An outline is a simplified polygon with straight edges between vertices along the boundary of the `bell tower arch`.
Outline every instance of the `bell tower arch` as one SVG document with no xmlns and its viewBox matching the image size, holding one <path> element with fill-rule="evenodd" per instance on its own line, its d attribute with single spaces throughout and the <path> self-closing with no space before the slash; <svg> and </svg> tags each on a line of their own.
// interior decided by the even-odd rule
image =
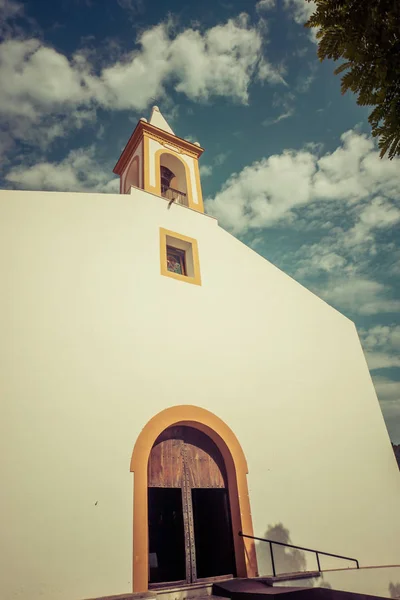
<svg viewBox="0 0 400 600">
<path fill-rule="evenodd" d="M 176 136 L 157 106 L 153 106 L 150 121 L 141 118 L 121 155 L 114 169 L 114 173 L 120 176 L 120 193 L 125 194 L 131 193 L 131 188 L 137 188 L 165 198 L 170 202 L 174 202 L 200 212 L 204 213 L 204 209 L 201 186 L 198 161 L 204 150 L 199 143 L 193 143 Z"/>
</svg>

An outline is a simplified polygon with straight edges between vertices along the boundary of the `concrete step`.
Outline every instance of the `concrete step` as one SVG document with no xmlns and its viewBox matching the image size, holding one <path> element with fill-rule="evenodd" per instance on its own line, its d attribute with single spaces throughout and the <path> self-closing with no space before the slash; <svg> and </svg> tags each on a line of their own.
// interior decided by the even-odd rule
<svg viewBox="0 0 400 600">
<path fill-rule="evenodd" d="M 85 600 L 156 600 L 156 594 L 152 592 L 141 592 L 139 593 L 130 593 L 115 595 L 111 595 L 87 599 Z"/>
<path fill-rule="evenodd" d="M 278 587 L 274 587 L 263 578 L 259 579 L 234 579 L 229 581 L 214 583 L 213 590 L 213 594 L 221 597 L 229 598 L 232 600 L 261 600 L 262 597 L 281 596 L 299 591 L 306 588 L 300 587 L 286 587 L 282 586 Z"/>
<path fill-rule="evenodd" d="M 274 596 L 280 596 L 279 600 L 283 600 L 289 594 L 297 594 L 292 600 L 383 600 L 382 596 L 369 595 L 318 587 L 288 587 L 283 584 L 281 578 L 278 586 L 273 584 L 277 581 L 269 582 L 263 578 L 261 579 L 236 579 L 229 581 L 214 584 L 212 594 L 233 600 L 270 600 Z M 293 573 L 292 582 L 298 577 L 300 584 L 303 577 Z M 270 578 L 273 580 L 277 578 Z"/>
<path fill-rule="evenodd" d="M 200 600 L 209 599 L 212 595 L 212 583 L 199 583 L 197 584 L 190 584 L 173 587 L 160 588 L 151 590 L 156 594 L 157 600 Z"/>
<path fill-rule="evenodd" d="M 262 577 L 257 578 L 257 580 L 262 581 L 269 585 L 280 585 L 286 582 L 306 580 L 315 580 L 321 577 L 321 573 L 318 571 L 302 571 L 304 572 L 289 573 L 285 573 L 274 576 Z M 317 581 L 314 581 L 314 584 L 317 585 Z"/>
</svg>

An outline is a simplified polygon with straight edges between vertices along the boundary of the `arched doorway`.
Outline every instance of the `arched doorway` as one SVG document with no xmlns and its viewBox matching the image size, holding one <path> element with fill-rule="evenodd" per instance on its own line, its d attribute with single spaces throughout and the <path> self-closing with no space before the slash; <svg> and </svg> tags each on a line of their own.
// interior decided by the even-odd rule
<svg viewBox="0 0 400 600">
<path fill-rule="evenodd" d="M 207 410 L 193 405 L 180 405 L 167 408 L 152 417 L 143 428 L 136 441 L 132 454 L 130 468 L 133 476 L 133 592 L 147 592 L 149 585 L 149 567 L 148 510 L 148 461 L 155 442 L 162 433 L 171 426 L 185 425 L 202 431 L 214 442 L 223 457 L 227 473 L 229 496 L 234 538 L 236 573 L 238 577 L 253 577 L 257 575 L 257 562 L 254 541 L 238 536 L 239 530 L 253 536 L 253 530 L 247 482 L 247 462 L 239 442 L 233 432 L 219 417 Z"/>
<path fill-rule="evenodd" d="M 159 435 L 152 448 L 148 464 L 148 512 L 149 534 L 149 584 L 172 583 L 194 583 L 200 580 L 208 580 L 223 576 L 235 575 L 235 558 L 226 467 L 220 451 L 211 438 L 201 431 L 192 427 L 182 425 L 168 428 Z"/>
</svg>

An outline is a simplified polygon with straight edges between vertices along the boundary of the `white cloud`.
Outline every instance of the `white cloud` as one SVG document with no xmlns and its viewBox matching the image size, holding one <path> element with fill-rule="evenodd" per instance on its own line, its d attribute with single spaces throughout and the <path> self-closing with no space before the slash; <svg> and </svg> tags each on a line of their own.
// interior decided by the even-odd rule
<svg viewBox="0 0 400 600">
<path fill-rule="evenodd" d="M 393 325 L 377 325 L 367 329 L 361 329 L 360 334 L 363 341 L 363 345 L 369 350 L 379 347 L 387 346 L 394 350 L 400 350 L 400 325 L 391 324 Z"/>
<path fill-rule="evenodd" d="M 295 90 L 300 93 L 306 93 L 309 89 L 315 79 L 318 68 L 318 62 L 310 62 L 308 66 L 309 70 L 308 75 L 301 74 L 298 78 L 296 85 Z"/>
<path fill-rule="evenodd" d="M 285 112 L 280 114 L 278 117 L 274 118 L 269 118 L 265 119 L 262 123 L 263 126 L 269 126 L 277 123 L 290 117 L 294 115 L 294 109 L 290 109 Z"/>
<path fill-rule="evenodd" d="M 283 76 L 285 74 L 286 70 L 282 64 L 278 65 L 273 65 L 264 58 L 261 58 L 258 64 L 258 69 L 256 73 L 256 78 L 262 83 L 266 81 L 272 84 L 282 84 L 288 87 L 288 85 Z"/>
<path fill-rule="evenodd" d="M 284 0 L 284 8 L 291 14 L 293 19 L 299 24 L 303 24 L 308 21 L 311 15 L 315 12 L 316 8 L 315 2 L 309 2 L 306 0 Z"/>
<path fill-rule="evenodd" d="M 0 131 L 0 160 L 3 167 L 7 165 L 8 161 L 8 156 L 10 152 L 14 145 L 14 141 L 9 133 L 4 131 Z"/>
<path fill-rule="evenodd" d="M 0 113 L 11 116 L 25 117 L 35 120 L 45 111 L 51 111 L 54 107 L 61 108 L 68 106 L 77 107 L 81 102 L 90 101 L 91 93 L 87 84 L 88 74 L 77 64 L 70 63 L 67 58 L 51 48 L 45 47 L 37 40 L 8 40 L 0 44 L 0 77 L 2 84 L 0 91 Z"/>
<path fill-rule="evenodd" d="M 296 277 L 303 277 L 312 274 L 318 274 L 322 272 L 329 273 L 334 273 L 338 270 L 343 271 L 347 265 L 347 261 L 345 257 L 339 254 L 332 249 L 329 244 L 317 244 L 306 245 L 302 246 L 296 254 L 295 258 L 296 262 Z"/>
<path fill-rule="evenodd" d="M 259 0 L 256 4 L 255 9 L 259 12 L 267 11 L 273 9 L 276 5 L 276 0 Z"/>
<path fill-rule="evenodd" d="M 11 36 L 16 32 L 20 33 L 15 24 L 17 18 L 24 18 L 24 8 L 23 4 L 15 0 L 0 0 L 0 36 L 6 39 Z"/>
<path fill-rule="evenodd" d="M 374 375 L 373 378 L 374 384 L 378 395 L 382 400 L 391 401 L 398 401 L 398 405 L 399 417 L 400 415 L 400 381 L 396 381 L 382 376 Z"/>
<path fill-rule="evenodd" d="M 360 336 L 367 360 L 368 365 L 371 370 L 387 368 L 400 367 L 400 325 L 393 324 L 391 325 L 376 325 L 367 329 L 360 329 Z"/>
<path fill-rule="evenodd" d="M 365 278 L 355 276 L 332 282 L 324 289 L 320 289 L 320 295 L 329 302 L 343 309 L 362 315 L 370 315 L 380 313 L 397 313 L 400 309 L 400 300 L 392 299 L 387 297 L 390 292 L 390 288 L 382 283 Z"/>
<path fill-rule="evenodd" d="M 373 380 L 382 411 L 388 430 L 392 442 L 396 443 L 400 443 L 400 381 L 396 381 L 385 377 L 374 375 Z"/>
<path fill-rule="evenodd" d="M 200 176 L 203 177 L 208 177 L 212 175 L 213 167 L 209 165 L 201 165 L 200 168 Z"/>
<path fill-rule="evenodd" d="M 129 11 L 132 17 L 136 16 L 144 11 L 144 7 L 143 0 L 117 0 L 117 2 L 122 9 Z"/>
<path fill-rule="evenodd" d="M 69 58 L 36 39 L 6 39 L 0 46 L 0 113 L 10 121 L 10 130 L 15 131 L 17 136 L 29 139 L 31 125 L 48 125 L 48 119 L 60 115 L 65 120 L 67 115 L 73 111 L 90 117 L 95 107 L 117 110 L 128 109 L 142 111 L 156 98 L 164 98 L 168 86 L 196 101 L 205 101 L 214 96 L 224 96 L 241 103 L 247 103 L 250 85 L 254 79 L 276 83 L 282 81 L 280 73 L 262 55 L 263 38 L 262 31 L 249 23 L 247 15 L 241 14 L 237 18 L 203 31 L 191 27 L 177 34 L 171 21 L 164 22 L 142 32 L 137 41 L 138 48 L 96 72 L 90 52 L 81 51 Z M 61 128 L 60 135 L 66 130 Z"/>
<path fill-rule="evenodd" d="M 374 241 L 376 230 L 391 227 L 400 221 L 400 210 L 389 200 L 381 197 L 377 197 L 372 200 L 370 204 L 363 206 L 360 212 L 356 223 L 347 233 L 345 243 L 349 246 L 362 246 L 370 243 Z"/>
<path fill-rule="evenodd" d="M 64 114 L 49 114 L 47 117 L 34 122 L 26 118 L 20 118 L 10 122 L 13 123 L 12 134 L 15 140 L 21 139 L 33 146 L 38 150 L 45 151 L 52 144 L 55 139 L 67 137 L 71 131 L 80 130 L 83 126 L 96 121 L 96 111 L 78 107 L 65 112 Z"/>
<path fill-rule="evenodd" d="M 184 136 L 184 139 L 192 143 L 194 143 L 198 141 L 196 137 L 194 135 L 190 134 Z M 169 119 L 168 120 L 169 122 Z"/>
<path fill-rule="evenodd" d="M 0 0 L 0 16 L 1 22 L 14 18 L 22 14 L 23 12 L 23 6 L 21 3 L 14 0 Z"/>
<path fill-rule="evenodd" d="M 213 200 L 207 200 L 207 209 L 220 220 L 221 224 L 236 234 L 244 233 L 251 228 L 267 227 L 282 219 L 295 205 L 309 202 L 311 193 L 311 181 L 316 167 L 313 157 L 309 152 L 301 152 L 285 151 L 284 153 L 260 160 L 245 168 L 238 174 L 233 174 Z M 286 177 L 289 172 L 291 177 Z"/>
<path fill-rule="evenodd" d="M 312 73 L 311 73 L 307 76 L 302 78 L 296 86 L 296 90 L 300 93 L 304 93 L 308 91 L 311 85 L 314 81 L 316 77 L 315 72 L 314 72 Z"/>
<path fill-rule="evenodd" d="M 339 209 L 348 212 L 347 218 L 351 217 L 350 225 L 361 228 L 370 235 L 373 230 L 391 226 L 398 219 L 398 210 L 393 203 L 393 198 L 400 200 L 400 160 L 381 160 L 372 140 L 366 136 L 355 131 L 348 131 L 341 136 L 341 145 L 334 151 L 319 157 L 320 148 L 312 145 L 299 151 L 287 150 L 281 154 L 263 158 L 231 176 L 214 198 L 207 200 L 207 209 L 220 220 L 222 225 L 238 235 L 250 229 L 275 225 L 280 221 L 295 220 L 298 209 L 307 205 L 323 223 L 327 214 L 335 215 Z M 339 237 L 340 247 L 344 245 L 345 232 L 340 237 L 335 230 L 335 237 Z M 337 248 L 331 247 L 329 251 L 339 253 Z M 357 208 L 355 214 L 351 213 L 352 207 Z"/>
<path fill-rule="evenodd" d="M 119 179 L 109 177 L 105 168 L 96 161 L 94 148 L 90 147 L 84 150 L 75 150 L 70 152 L 66 158 L 59 162 L 40 162 L 30 166 L 23 166 L 15 167 L 7 174 L 5 179 L 10 183 L 21 189 L 38 190 L 73 191 L 80 191 L 114 193 L 119 193 Z"/>
<path fill-rule="evenodd" d="M 215 155 L 212 159 L 212 165 L 200 165 L 200 175 L 203 177 L 207 177 L 211 176 L 215 168 L 215 167 L 219 167 L 226 162 L 227 158 L 228 158 L 231 151 L 221 152 Z"/>
<path fill-rule="evenodd" d="M 379 185 L 379 177 L 363 162 L 371 154 L 380 160 L 375 148 L 372 138 L 358 134 L 354 129 L 344 133 L 341 137 L 341 144 L 335 151 L 320 158 L 318 162 L 319 170 L 315 179 L 315 196 L 328 199 L 336 199 L 341 198 L 351 201 L 356 201 L 378 190 L 374 188 L 369 188 L 369 184 L 373 182 Z M 391 161 L 385 161 L 381 166 L 380 173 L 386 168 L 386 163 Z M 400 177 L 396 180 L 400 181 Z"/>
<path fill-rule="evenodd" d="M 226 152 L 221 152 L 216 155 L 213 162 L 215 166 L 220 166 L 225 163 L 231 152 L 232 151 L 228 151 Z"/>
<path fill-rule="evenodd" d="M 274 93 L 272 105 L 280 109 L 280 114 L 276 117 L 269 117 L 265 119 L 262 123 L 263 126 L 269 126 L 277 123 L 292 116 L 295 111 L 294 107 L 295 99 L 295 95 L 291 92 L 286 92 L 281 94 Z"/>
<path fill-rule="evenodd" d="M 257 75 L 264 79 L 278 81 L 273 69 L 268 72 L 264 69 L 261 73 L 256 67 L 261 59 L 262 39 L 260 34 L 256 29 L 249 27 L 247 15 L 242 14 L 236 19 L 231 19 L 226 24 L 213 27 L 202 35 L 199 31 L 187 30 L 178 36 L 171 44 L 170 53 L 171 67 L 180 80 L 175 86 L 177 91 L 184 92 L 190 99 L 208 99 L 211 95 L 229 96 L 246 103 L 248 99 L 248 89 L 253 75 Z"/>
<path fill-rule="evenodd" d="M 379 241 L 380 232 L 389 232 L 400 220 L 400 160 L 390 161 L 380 159 L 373 142 L 364 135 L 350 130 L 341 136 L 341 145 L 334 151 L 321 156 L 321 147 L 311 144 L 298 151 L 286 150 L 281 154 L 262 159 L 244 168 L 241 172 L 232 174 L 214 198 L 206 200 L 207 211 L 217 217 L 222 225 L 237 235 L 256 230 L 280 226 L 319 234 L 319 240 L 303 245 L 290 256 L 293 275 L 301 278 L 320 295 L 339 309 L 353 314 L 370 315 L 380 313 L 393 313 L 400 310 L 400 301 L 394 295 L 391 287 L 372 278 L 365 269 L 378 250 L 383 248 Z M 374 356 L 375 364 L 382 361 L 382 356 Z M 388 244 L 388 254 L 394 255 Z"/>
<path fill-rule="evenodd" d="M 44 46 L 37 40 L 18 40 L 9 39 L 0 44 L 0 78 L 2 82 L 0 89 L 0 114 L 3 118 L 5 129 L 10 137 L 23 140 L 42 149 L 46 148 L 53 140 L 64 136 L 72 129 L 79 129 L 85 124 L 94 120 L 96 115 L 91 102 L 91 93 L 85 68 L 79 60 L 71 62 L 64 56 L 52 49 Z"/>
<path fill-rule="evenodd" d="M 312 1 L 308 2 L 307 0 L 284 0 L 284 7 L 296 23 L 300 25 L 304 25 L 315 11 L 316 9 L 316 4 Z M 317 42 L 316 37 L 316 32 L 315 28 L 308 30 L 309 38 L 315 43 Z"/>
<path fill-rule="evenodd" d="M 366 352 L 366 357 L 368 365 L 370 370 L 384 369 L 387 368 L 400 367 L 400 357 L 389 353 L 381 352 Z"/>
<path fill-rule="evenodd" d="M 369 262 L 378 252 L 384 250 L 390 253 L 391 259 L 394 255 L 390 244 L 377 243 L 378 233 L 383 230 L 389 230 L 400 221 L 400 212 L 391 200 L 378 197 L 370 199 L 361 199 L 360 203 L 352 207 L 340 202 L 315 202 L 305 207 L 300 219 L 298 214 L 291 219 L 291 223 L 299 230 L 324 230 L 324 234 L 318 242 L 301 246 L 294 255 L 297 277 L 305 277 L 320 274 L 324 272 L 339 278 L 346 276 L 360 274 Z M 341 227 L 334 226 L 332 221 L 341 222 Z"/>
</svg>

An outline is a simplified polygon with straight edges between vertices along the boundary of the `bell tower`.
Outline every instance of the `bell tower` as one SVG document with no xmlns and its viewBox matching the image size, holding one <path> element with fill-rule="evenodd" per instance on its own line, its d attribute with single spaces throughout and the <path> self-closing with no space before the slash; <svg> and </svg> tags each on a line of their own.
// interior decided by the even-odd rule
<svg viewBox="0 0 400 600">
<path fill-rule="evenodd" d="M 140 119 L 116 165 L 113 172 L 120 176 L 120 194 L 129 194 L 133 186 L 195 210 L 204 213 L 202 194 L 199 171 L 198 159 L 204 151 L 197 142 L 193 143 L 176 136 L 158 108 L 154 105 L 149 122 L 145 118 Z"/>
</svg>

